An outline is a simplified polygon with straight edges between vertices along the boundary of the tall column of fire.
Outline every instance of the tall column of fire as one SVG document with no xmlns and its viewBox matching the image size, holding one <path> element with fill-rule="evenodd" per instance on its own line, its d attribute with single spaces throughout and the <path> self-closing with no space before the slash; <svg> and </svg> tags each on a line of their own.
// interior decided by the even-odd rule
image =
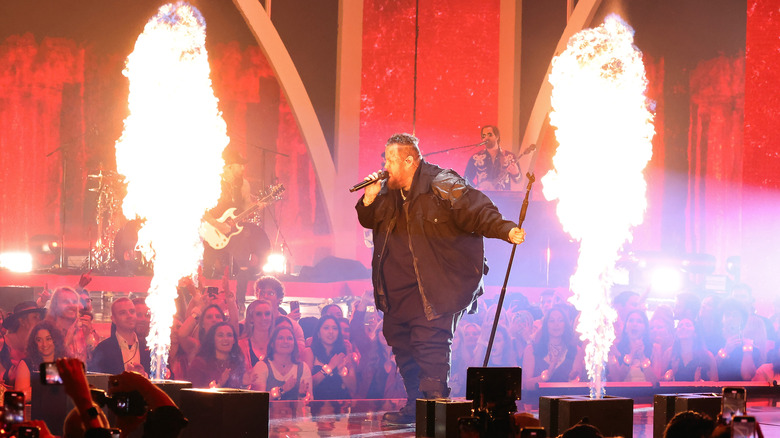
<svg viewBox="0 0 780 438">
<path fill-rule="evenodd" d="M 586 365 L 591 384 L 591 397 L 600 398 L 605 394 L 603 383 L 609 350 L 615 338 L 613 326 L 617 314 L 608 302 L 615 266 L 624 243 L 632 241 L 632 228 L 642 223 L 646 205 L 646 184 L 643 172 L 652 155 L 652 138 L 655 134 L 650 104 L 645 96 L 647 81 L 641 53 L 633 44 L 633 29 L 616 15 L 610 15 L 599 27 L 579 32 L 570 39 L 566 50 L 555 58 L 549 80 L 553 86 L 551 120 L 559 146 L 553 159 L 554 169 L 542 179 L 544 196 L 549 200 L 558 199 L 556 212 L 566 232 L 580 243 L 578 266 L 569 283 L 573 294 L 571 301 L 581 313 L 576 329 L 586 343 Z"/>
<path fill-rule="evenodd" d="M 151 329 L 147 341 L 152 353 L 152 373 L 155 378 L 164 378 L 170 341 L 170 332 L 175 310 L 176 285 L 182 277 L 195 275 L 203 250 L 198 231 L 205 210 L 215 205 L 220 194 L 220 176 L 224 163 L 221 154 L 229 140 L 211 85 L 209 64 L 205 44 L 205 21 L 198 10 L 183 2 L 163 5 L 146 25 L 126 63 L 123 73 L 129 80 L 129 115 L 124 122 L 124 132 L 116 143 L 117 171 L 126 177 L 127 194 L 122 205 L 125 217 L 146 219 L 138 235 L 138 247 L 147 259 L 153 261 L 154 275 L 148 292 L 147 303 L 151 311 Z"/>
</svg>

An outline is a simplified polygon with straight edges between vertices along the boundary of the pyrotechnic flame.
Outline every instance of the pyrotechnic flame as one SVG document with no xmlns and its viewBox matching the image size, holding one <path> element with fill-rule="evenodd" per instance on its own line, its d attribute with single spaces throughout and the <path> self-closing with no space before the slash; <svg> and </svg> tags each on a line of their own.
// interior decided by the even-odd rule
<svg viewBox="0 0 780 438">
<path fill-rule="evenodd" d="M 619 252 L 624 244 L 632 240 L 632 228 L 642 222 L 646 206 L 646 183 L 642 172 L 652 156 L 653 118 L 645 94 L 647 83 L 641 52 L 633 45 L 633 30 L 616 15 L 610 15 L 600 27 L 581 31 L 569 40 L 567 49 L 554 59 L 550 79 L 553 86 L 551 124 L 556 127 L 556 137 L 559 144 L 553 160 L 554 169 L 542 179 L 545 198 L 559 200 L 556 211 L 565 231 L 580 243 L 578 266 L 569 283 L 574 296 L 571 301 L 581 313 L 577 326 L 581 339 L 586 342 L 586 365 L 591 383 L 591 397 L 599 398 L 604 395 L 603 380 L 609 350 L 615 338 L 613 326 L 617 314 L 610 306 L 608 296 Z"/>
<path fill-rule="evenodd" d="M 123 206 L 123 214 L 129 218 L 139 217 L 147 219 L 138 236 L 138 247 L 154 266 L 154 274 L 146 302 L 151 311 L 151 329 L 147 341 L 152 353 L 154 374 L 158 379 L 163 377 L 170 341 L 170 329 L 175 311 L 176 286 L 180 278 L 195 275 L 203 250 L 198 231 L 205 210 L 215 205 L 220 194 L 220 177 L 224 163 L 221 153 L 229 141 L 226 132 L 226 125 L 217 106 L 218 100 L 211 89 L 210 71 L 205 44 L 205 23 L 199 11 L 185 2 L 163 5 L 145 27 L 128 59 L 123 74 L 128 77 L 130 85 L 128 103 L 130 115 L 125 119 L 123 134 L 116 144 L 117 171 L 125 176 L 128 184 Z"/>
</svg>

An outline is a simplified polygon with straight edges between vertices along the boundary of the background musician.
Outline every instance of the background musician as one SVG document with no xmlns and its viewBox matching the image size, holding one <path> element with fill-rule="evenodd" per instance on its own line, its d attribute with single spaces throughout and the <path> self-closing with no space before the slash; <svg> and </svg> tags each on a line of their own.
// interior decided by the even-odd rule
<svg viewBox="0 0 780 438">
<path fill-rule="evenodd" d="M 243 223 L 241 232 L 232 236 L 224 249 L 216 250 L 204 242 L 204 274 L 212 279 L 222 275 L 226 267 L 230 267 L 233 275 L 237 282 L 236 299 L 239 311 L 243 315 L 245 304 L 246 289 L 249 282 L 255 278 L 266 258 L 270 249 L 270 241 L 261 227 L 252 223 Z M 235 208 L 234 214 L 237 215 L 252 205 L 256 201 L 251 194 L 250 184 L 244 176 L 247 160 L 235 149 L 229 147 L 222 153 L 225 163 L 222 176 L 221 195 L 216 207 L 208 211 L 204 216 L 204 220 L 215 227 L 223 234 L 230 235 L 232 225 L 218 221 L 229 208 Z"/>
<path fill-rule="evenodd" d="M 521 175 L 519 166 L 516 161 L 516 156 L 512 152 L 504 150 L 500 147 L 500 134 L 498 128 L 493 125 L 484 125 L 481 130 L 481 137 L 485 144 L 485 149 L 476 152 L 468 161 L 464 176 L 473 186 L 481 190 L 512 190 L 512 183 L 520 183 Z"/>
</svg>

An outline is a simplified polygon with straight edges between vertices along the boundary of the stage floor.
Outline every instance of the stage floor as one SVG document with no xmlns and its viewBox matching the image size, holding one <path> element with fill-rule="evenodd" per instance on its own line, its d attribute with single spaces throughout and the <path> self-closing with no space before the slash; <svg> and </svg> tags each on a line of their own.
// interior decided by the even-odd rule
<svg viewBox="0 0 780 438">
<path fill-rule="evenodd" d="M 338 437 L 370 437 L 374 436 L 415 437 L 415 426 L 388 426 L 382 424 L 382 416 L 385 412 L 398 410 L 405 400 L 347 400 L 345 401 L 314 401 L 307 404 L 300 402 L 270 402 L 269 436 L 273 438 Z M 757 418 L 765 437 L 780 437 L 780 408 L 777 407 L 780 399 L 755 399 L 748 402 L 748 414 Z M 646 400 L 635 402 L 633 416 L 633 438 L 653 438 L 653 402 Z M 520 404 L 520 412 L 528 412 L 538 418 L 538 406 Z"/>
</svg>

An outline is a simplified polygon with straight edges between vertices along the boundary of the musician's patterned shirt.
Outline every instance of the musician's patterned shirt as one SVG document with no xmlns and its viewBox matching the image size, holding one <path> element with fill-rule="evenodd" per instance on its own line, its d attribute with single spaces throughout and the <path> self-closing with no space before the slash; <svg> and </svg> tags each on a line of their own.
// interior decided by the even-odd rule
<svg viewBox="0 0 780 438">
<path fill-rule="evenodd" d="M 495 159 L 491 159 L 490 154 L 484 149 L 479 151 L 472 156 L 467 164 L 464 176 L 473 186 L 481 190 L 512 190 L 511 183 L 520 181 L 520 173 L 515 178 L 507 173 L 506 168 L 516 160 L 515 155 L 511 152 L 503 150 L 499 146 Z"/>
</svg>

